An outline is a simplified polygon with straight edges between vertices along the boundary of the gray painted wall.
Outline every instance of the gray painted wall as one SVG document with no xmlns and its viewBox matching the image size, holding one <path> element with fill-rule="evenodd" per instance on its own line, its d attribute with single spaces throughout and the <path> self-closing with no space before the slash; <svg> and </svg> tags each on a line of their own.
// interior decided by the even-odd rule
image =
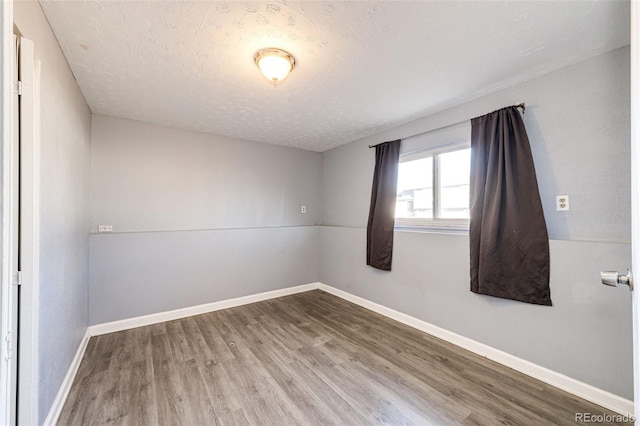
<svg viewBox="0 0 640 426">
<path fill-rule="evenodd" d="M 368 212 L 374 154 L 374 150 L 367 149 L 367 145 L 406 137 L 485 114 L 494 110 L 523 100 L 527 106 L 523 117 L 530 140 L 550 239 L 630 242 L 630 128 L 629 47 L 610 52 L 604 55 L 459 106 L 323 153 L 322 220 L 323 225 L 366 226 Z M 555 211 L 555 195 L 570 195 L 571 211 Z"/>
<path fill-rule="evenodd" d="M 629 49 L 623 48 L 462 105 L 323 153 L 322 158 L 322 216 L 320 281 L 397 310 L 632 400 L 632 352 L 631 295 L 627 290 L 605 288 L 599 282 L 599 270 L 624 269 L 630 265 L 630 198 Z M 413 135 L 483 114 L 518 101 L 527 102 L 524 119 L 530 139 L 551 241 L 551 284 L 553 307 L 535 306 L 469 293 L 468 236 L 422 233 L 396 232 L 393 272 L 387 273 L 365 266 L 366 225 L 375 153 L 366 145 Z M 554 211 L 555 195 L 569 194 L 572 208 L 569 212 Z"/>
<path fill-rule="evenodd" d="M 154 232 L 91 235 L 91 323 L 96 324 L 239 297 L 319 281 L 319 226 L 227 229 L 195 231 Z"/>
<path fill-rule="evenodd" d="M 162 127 L 134 121 L 96 115 L 93 119 L 92 176 L 93 213 L 91 243 L 90 322 L 94 324 L 222 300 L 317 281 L 319 274 L 319 231 L 314 225 L 319 223 L 321 155 L 317 153 Z M 98 224 L 114 225 L 114 234 L 96 234 Z M 300 205 L 307 205 L 307 214 L 300 214 Z"/>
<path fill-rule="evenodd" d="M 91 126 L 91 113 L 78 87 L 59 46 L 38 3 L 34 1 L 16 1 L 14 5 L 14 21 L 20 32 L 35 43 L 36 55 L 41 62 L 40 221 L 40 278 L 39 301 L 39 375 L 38 380 L 39 424 L 45 419 L 88 325 L 88 274 L 90 202 L 89 181 Z"/>
<path fill-rule="evenodd" d="M 319 196 L 320 192 L 320 154 L 313 152 L 264 144 L 147 124 L 131 120 L 94 115 L 93 120 L 92 174 L 93 202 L 92 228 L 96 232 L 98 224 L 113 224 L 115 232 L 184 230 L 222 228 L 314 225 L 320 222 Z M 300 205 L 307 205 L 307 214 L 300 214 Z"/>
</svg>

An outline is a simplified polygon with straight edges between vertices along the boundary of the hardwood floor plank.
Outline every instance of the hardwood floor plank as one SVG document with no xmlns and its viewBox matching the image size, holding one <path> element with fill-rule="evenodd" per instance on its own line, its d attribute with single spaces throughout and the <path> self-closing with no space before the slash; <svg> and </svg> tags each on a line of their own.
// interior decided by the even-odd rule
<svg viewBox="0 0 640 426">
<path fill-rule="evenodd" d="M 157 404 L 153 379 L 152 359 L 133 362 L 130 372 L 129 391 L 129 399 L 127 405 L 127 424 L 132 426 L 137 425 L 153 425 L 158 424 L 157 412 L 155 408 Z M 134 335 L 138 333 L 130 333 Z"/>
<path fill-rule="evenodd" d="M 81 377 L 77 376 L 73 384 L 57 423 L 57 425 L 88 425 L 97 406 L 96 399 L 97 401 L 100 388 L 99 384 L 106 380 L 107 371 L 97 371 L 88 376 Z"/>
<path fill-rule="evenodd" d="M 218 361 L 229 360 L 234 359 L 234 355 L 229 349 L 228 345 L 224 340 L 221 332 L 217 326 L 222 322 L 214 316 L 206 315 L 199 315 L 191 318 L 197 324 L 198 329 L 202 336 L 208 347 L 208 351 L 204 351 L 211 356 L 211 359 Z"/>
<path fill-rule="evenodd" d="M 180 383 L 180 376 L 181 372 L 178 369 L 179 365 L 174 361 L 171 350 L 169 339 L 166 333 L 157 333 L 152 335 L 154 384 L 154 388 L 156 393 L 156 410 L 158 420 L 167 425 L 180 425 L 185 418 L 184 400 L 187 396 L 182 393 L 182 389 Z"/>
<path fill-rule="evenodd" d="M 107 376 L 108 380 L 103 381 L 99 391 L 90 425 L 102 425 L 107 424 L 120 425 L 124 423 L 125 410 L 128 402 L 126 399 L 129 394 L 126 389 L 123 389 L 129 381 L 128 354 L 125 349 L 125 334 L 121 333 L 117 333 L 112 336 L 113 351 L 112 349 Z"/>
<path fill-rule="evenodd" d="M 269 407 L 270 412 L 268 417 L 279 420 L 280 424 L 289 425 L 305 425 L 305 415 L 292 402 L 286 394 L 278 385 L 273 378 L 267 377 L 262 381 L 255 382 L 256 388 Z"/>
<path fill-rule="evenodd" d="M 251 369 L 245 367 L 241 361 L 238 359 L 224 362 L 223 367 L 228 370 L 228 375 L 231 379 L 228 383 L 229 390 L 235 393 L 242 406 L 242 410 L 249 423 L 254 425 L 267 424 L 275 424 L 274 419 L 270 416 L 269 407 L 264 398 L 260 393 L 256 385 L 256 381 L 262 380 L 265 376 L 251 374 Z"/>
<path fill-rule="evenodd" d="M 261 363 L 262 367 L 266 370 L 295 407 L 303 412 L 305 416 L 306 424 L 339 424 L 339 418 L 329 410 L 325 406 L 324 402 L 315 396 L 312 391 L 308 388 L 307 383 L 295 377 L 287 362 L 290 357 L 278 350 L 272 345 L 266 344 L 261 347 L 255 348 L 254 354 Z"/>
<path fill-rule="evenodd" d="M 184 404 L 185 418 L 189 419 L 195 424 L 207 424 L 210 419 L 217 417 L 217 413 L 215 411 L 205 387 L 204 380 L 196 361 L 192 359 L 183 363 L 178 363 L 177 367 L 180 372 L 180 379 L 181 389 L 184 396 Z"/>
<path fill-rule="evenodd" d="M 241 425 L 246 425 L 250 424 L 249 420 L 242 409 L 237 409 L 225 417 L 220 419 L 220 425 L 228 426 Z"/>
<path fill-rule="evenodd" d="M 575 425 L 575 413 L 614 414 L 609 411 L 501 365 L 326 293 L 317 290 L 248 305 L 91 338 L 59 420 L 58 425 L 278 425 L 486 425 Z"/>
<path fill-rule="evenodd" d="M 210 360 L 198 365 L 204 382 L 205 389 L 215 412 L 220 419 L 233 417 L 232 413 L 241 410 L 244 402 L 241 397 L 234 391 L 232 386 L 233 378 L 228 375 L 226 369 L 217 361 Z"/>
<path fill-rule="evenodd" d="M 323 380 L 311 369 L 299 361 L 296 361 L 288 365 L 295 377 L 307 384 L 309 390 L 312 395 L 325 403 L 328 410 L 331 410 L 333 416 L 337 418 L 338 424 L 347 425 L 357 425 L 366 424 L 366 417 L 359 413 L 327 383 Z"/>
<path fill-rule="evenodd" d="M 185 343 L 189 346 L 188 351 L 191 354 L 192 358 L 200 363 L 216 359 L 215 355 L 208 343 L 201 330 L 197 321 L 197 317 L 188 317 L 180 321 L 185 336 L 188 336 Z"/>
<path fill-rule="evenodd" d="M 182 363 L 193 359 L 194 357 L 191 351 L 191 348 L 187 340 L 185 332 L 182 326 L 182 320 L 174 320 L 166 323 L 167 334 L 172 356 L 176 363 Z"/>
</svg>

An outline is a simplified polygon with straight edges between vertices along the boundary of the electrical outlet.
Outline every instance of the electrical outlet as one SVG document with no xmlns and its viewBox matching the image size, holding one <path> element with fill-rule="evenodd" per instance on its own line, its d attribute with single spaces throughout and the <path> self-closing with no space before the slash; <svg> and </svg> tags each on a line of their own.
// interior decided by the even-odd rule
<svg viewBox="0 0 640 426">
<path fill-rule="evenodd" d="M 567 195 L 560 195 L 556 197 L 556 209 L 559 211 L 565 211 L 570 210 L 569 200 L 569 196 Z"/>
<path fill-rule="evenodd" d="M 307 212 L 307 207 L 304 205 L 302 205 L 300 210 L 302 214 L 306 214 Z"/>
<path fill-rule="evenodd" d="M 113 232 L 113 225 L 98 225 L 98 233 L 108 233 Z"/>
</svg>

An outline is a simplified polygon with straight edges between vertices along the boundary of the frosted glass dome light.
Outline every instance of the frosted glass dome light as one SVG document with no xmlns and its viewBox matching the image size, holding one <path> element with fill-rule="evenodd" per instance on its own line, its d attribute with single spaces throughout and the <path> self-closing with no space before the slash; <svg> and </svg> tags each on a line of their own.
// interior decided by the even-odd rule
<svg viewBox="0 0 640 426">
<path fill-rule="evenodd" d="M 276 48 L 267 48 L 257 51 L 254 57 L 256 65 L 258 66 L 265 77 L 275 85 L 276 85 L 286 78 L 293 69 L 295 65 L 295 59 L 291 54 L 283 50 Z"/>
</svg>

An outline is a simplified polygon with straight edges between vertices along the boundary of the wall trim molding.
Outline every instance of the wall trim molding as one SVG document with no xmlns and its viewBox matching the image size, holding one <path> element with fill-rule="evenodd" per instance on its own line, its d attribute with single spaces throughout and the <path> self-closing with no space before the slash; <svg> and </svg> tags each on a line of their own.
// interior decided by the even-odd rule
<svg viewBox="0 0 640 426">
<path fill-rule="evenodd" d="M 448 235 L 456 235 L 465 237 L 469 237 L 468 229 L 461 231 L 452 232 L 445 230 L 426 227 L 423 228 L 407 226 L 395 226 L 394 229 L 395 232 L 411 234 L 425 234 Z M 632 240 L 628 239 L 591 238 L 574 238 L 550 236 L 549 241 L 567 242 L 586 243 L 620 244 L 630 245 Z M 320 224 L 315 226 L 326 228 L 332 228 L 356 230 L 366 230 L 367 226 L 336 225 L 334 224 Z"/>
<path fill-rule="evenodd" d="M 103 236 L 127 234 L 152 234 L 175 233 L 198 232 L 230 231 L 257 230 L 266 230 L 288 228 L 293 228 L 318 227 L 321 225 L 311 224 L 300 224 L 298 225 L 277 225 L 255 226 L 233 227 L 203 228 L 177 229 L 167 229 L 159 230 L 161 229 L 127 230 L 119 230 L 108 232 L 97 232 L 97 226 L 93 226 L 89 235 Z"/>
<path fill-rule="evenodd" d="M 320 282 L 316 282 L 292 287 L 169 311 L 100 324 L 89 326 L 65 377 L 44 424 L 53 425 L 57 422 L 85 351 L 90 337 L 173 320 L 276 298 L 317 289 L 333 295 L 443 340 L 520 372 L 548 384 L 623 415 L 632 415 L 634 411 L 634 402 L 629 400 L 505 352 L 403 313 Z"/>
<path fill-rule="evenodd" d="M 87 329 L 81 340 L 77 350 L 73 359 L 61 384 L 57 394 L 52 404 L 48 414 L 43 424 L 45 426 L 54 426 L 57 422 L 68 396 L 88 344 L 91 336 L 88 329 Z"/>
<path fill-rule="evenodd" d="M 370 310 L 414 328 L 515 370 L 603 407 L 624 415 L 634 415 L 634 402 L 567 376 L 487 345 L 455 333 L 408 315 L 336 288 L 320 283 L 319 289 Z"/>
<path fill-rule="evenodd" d="M 130 329 L 159 323 L 220 310 L 244 305 L 303 292 L 318 289 L 321 283 L 315 283 L 305 284 L 251 295 L 194 306 L 116 321 L 89 326 L 88 331 L 91 336 L 96 336 Z"/>
</svg>

